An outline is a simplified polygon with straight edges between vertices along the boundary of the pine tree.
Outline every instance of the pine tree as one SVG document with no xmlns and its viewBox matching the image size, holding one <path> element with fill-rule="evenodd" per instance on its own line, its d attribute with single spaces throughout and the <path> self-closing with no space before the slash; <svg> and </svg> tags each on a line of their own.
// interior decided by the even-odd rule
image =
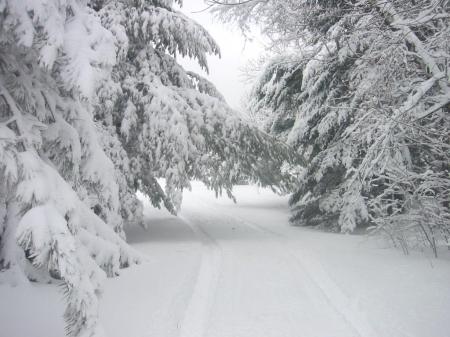
<svg viewBox="0 0 450 337">
<path fill-rule="evenodd" d="M 189 179 L 200 179 L 219 194 L 223 189 L 232 197 L 232 187 L 237 177 L 245 175 L 262 184 L 284 192 L 292 186 L 288 176 L 277 170 L 286 161 L 292 161 L 296 158 L 285 145 L 258 131 L 228 107 L 212 84 L 194 74 L 186 72 L 176 62 L 176 53 L 196 58 L 206 69 L 206 53 L 219 53 L 218 46 L 203 28 L 172 8 L 172 1 L 94 1 L 70 0 L 66 1 L 10 0 L 0 5 L 0 268 L 20 270 L 31 280 L 48 282 L 55 278 L 64 281 L 67 303 L 65 315 L 68 336 L 102 336 L 103 332 L 98 320 L 98 303 L 106 278 L 119 275 L 121 268 L 144 261 L 145 257 L 125 244 L 124 224 L 143 223 L 142 206 L 135 194 L 138 189 L 148 195 L 156 207 L 163 205 L 174 213 L 179 209 L 183 189 L 189 187 Z M 167 183 L 165 190 L 158 184 L 157 178 L 165 178 Z"/>
<path fill-rule="evenodd" d="M 48 282 L 52 277 L 64 280 L 68 307 L 65 314 L 68 336 L 101 335 L 102 330 L 97 320 L 98 298 L 102 292 L 106 276 L 118 276 L 120 267 L 142 261 L 143 257 L 132 249 L 111 229 L 121 221 L 118 215 L 119 202 L 113 164 L 104 153 L 94 120 L 92 100 L 101 84 L 109 80 L 111 68 L 116 60 L 113 34 L 102 27 L 98 17 L 80 1 L 61 2 L 57 1 L 7 1 L 1 8 L 1 16 L 0 97 L 1 111 L 0 164 L 1 173 L 0 187 L 2 203 L 0 262 L 3 267 L 12 268 L 18 265 L 29 279 Z M 104 204 L 108 226 L 93 211 L 98 203 Z"/>
<path fill-rule="evenodd" d="M 241 176 L 246 176 L 262 185 L 285 191 L 290 188 L 290 176 L 281 174 L 277 168 L 271 173 L 262 170 L 265 166 L 261 161 L 271 161 L 279 167 L 285 159 L 289 160 L 289 150 L 286 146 L 259 132 L 227 106 L 222 96 L 213 85 L 193 72 L 187 72 L 176 63 L 176 54 L 196 58 L 202 67 L 207 71 L 206 53 L 220 54 L 219 48 L 209 34 L 199 25 L 174 9 L 169 2 L 154 2 L 136 1 L 133 7 L 111 2 L 106 3 L 99 12 L 105 27 L 112 31 L 119 31 L 125 34 L 128 48 L 119 54 L 123 56 L 113 70 L 114 76 L 121 85 L 120 92 L 114 103 L 112 120 L 108 121 L 115 131 L 125 148 L 133 167 L 134 185 L 149 196 L 155 206 L 163 205 L 175 214 L 180 207 L 183 188 L 190 188 L 190 179 L 201 180 L 218 194 L 224 190 L 232 198 L 232 187 Z M 165 178 L 166 186 L 164 191 L 155 178 Z M 121 17 L 110 13 L 121 13 Z"/>
</svg>

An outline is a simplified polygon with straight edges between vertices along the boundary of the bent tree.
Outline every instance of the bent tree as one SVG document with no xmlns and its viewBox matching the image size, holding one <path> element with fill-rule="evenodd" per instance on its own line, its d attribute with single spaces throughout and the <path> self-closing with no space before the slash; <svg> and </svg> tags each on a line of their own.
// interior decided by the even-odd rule
<svg viewBox="0 0 450 337">
<path fill-rule="evenodd" d="M 219 48 L 209 34 L 199 25 L 174 9 L 172 1 L 118 0 L 109 1 L 59 0 L 6 0 L 0 6 L 0 267 L 24 275 L 30 280 L 48 282 L 53 278 L 62 279 L 68 306 L 64 315 L 69 336 L 99 336 L 103 334 L 98 318 L 98 302 L 103 290 L 106 277 L 119 275 L 120 269 L 146 259 L 126 244 L 123 228 L 126 223 L 143 223 L 142 206 L 134 194 L 138 189 L 148 195 L 156 207 L 164 206 L 174 213 L 179 209 L 183 188 L 190 188 L 189 179 L 200 179 L 218 194 L 225 190 L 232 198 L 232 186 L 242 175 L 281 192 L 291 189 L 290 177 L 278 170 L 285 161 L 296 161 L 288 147 L 259 131 L 229 108 L 212 84 L 195 74 L 186 72 L 175 60 L 178 54 L 195 58 L 207 70 L 206 54 L 219 54 Z M 157 178 L 166 178 L 165 188 L 159 185 Z"/>
<path fill-rule="evenodd" d="M 251 23 L 261 24 L 262 33 L 269 37 L 268 51 L 272 53 L 263 67 L 250 95 L 248 108 L 253 116 L 266 110 L 265 130 L 288 142 L 308 158 L 308 165 L 303 169 L 290 202 L 295 206 L 291 220 L 308 225 L 318 225 L 328 229 L 345 232 L 352 231 L 357 227 L 372 225 L 387 235 L 389 241 L 407 251 L 412 246 L 431 246 L 437 256 L 439 246 L 448 246 L 450 234 L 450 192 L 449 125 L 450 87 L 449 83 L 450 3 L 445 0 L 396 0 L 392 1 L 360 0 L 351 1 L 307 0 L 288 1 L 274 0 L 229 1 L 206 1 L 223 21 L 235 23 L 245 31 Z"/>
</svg>

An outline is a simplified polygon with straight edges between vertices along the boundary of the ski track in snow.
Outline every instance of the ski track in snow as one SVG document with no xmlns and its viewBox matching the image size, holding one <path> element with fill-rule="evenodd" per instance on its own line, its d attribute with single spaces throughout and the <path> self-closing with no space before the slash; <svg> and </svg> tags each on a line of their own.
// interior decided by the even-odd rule
<svg viewBox="0 0 450 337">
<path fill-rule="evenodd" d="M 230 217 L 259 232 L 268 234 L 277 238 L 275 238 L 298 263 L 302 269 L 306 272 L 315 285 L 319 287 L 327 298 L 329 302 L 339 313 L 343 315 L 348 323 L 358 332 L 359 336 L 376 336 L 375 332 L 364 316 L 360 314 L 352 308 L 349 300 L 332 279 L 318 259 L 314 257 L 314 252 L 308 251 L 298 241 L 294 241 L 286 236 L 280 234 L 251 223 L 233 215 L 223 213 L 224 212 L 210 206 L 202 204 L 203 207 L 207 207 L 225 216 Z"/>
<path fill-rule="evenodd" d="M 181 216 L 179 217 L 192 229 L 202 245 L 201 263 L 198 272 L 193 292 L 186 311 L 180 330 L 180 337 L 197 337 L 204 336 L 209 322 L 209 317 L 213 304 L 212 299 L 216 290 L 221 261 L 221 254 L 220 249 L 216 241 L 199 225 Z"/>
<path fill-rule="evenodd" d="M 335 283 L 313 253 L 304 249 L 300 242 L 242 219 L 196 200 L 190 202 L 187 212 L 183 212 L 182 219 L 192 228 L 202 245 L 202 259 L 193 293 L 186 310 L 180 333 L 180 337 L 215 336 L 232 337 L 271 336 L 377 336 L 365 317 L 352 308 L 349 300 Z"/>
</svg>

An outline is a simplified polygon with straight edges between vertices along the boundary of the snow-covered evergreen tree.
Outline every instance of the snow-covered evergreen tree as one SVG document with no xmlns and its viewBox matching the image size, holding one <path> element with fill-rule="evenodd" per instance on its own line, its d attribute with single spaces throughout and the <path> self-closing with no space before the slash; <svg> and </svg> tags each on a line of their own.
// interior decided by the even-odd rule
<svg viewBox="0 0 450 337">
<path fill-rule="evenodd" d="M 128 246 L 113 229 L 120 224 L 118 186 L 114 173 L 114 167 L 102 148 L 101 138 L 94 121 L 92 102 L 99 86 L 109 80 L 111 69 L 116 61 L 115 39 L 112 33 L 102 27 L 100 19 L 84 2 L 74 1 L 7 1 L 1 5 L 0 106 L 0 167 L 1 173 L 0 186 L 2 205 L 0 225 L 0 263 L 3 268 L 14 268 L 18 265 L 29 279 L 40 281 L 58 277 L 64 281 L 68 306 L 65 314 L 68 336 L 102 335 L 97 316 L 98 299 L 102 292 L 106 276 L 117 276 L 121 266 L 140 262 L 143 257 Z M 105 223 L 93 211 L 103 205 Z"/>
<path fill-rule="evenodd" d="M 285 139 L 307 157 L 309 162 L 301 174 L 297 190 L 291 198 L 291 203 L 297 205 L 292 219 L 320 225 L 345 232 L 354 230 L 356 226 L 372 223 L 388 234 L 391 241 L 407 250 L 409 243 L 430 245 L 437 253 L 438 241 L 448 242 L 450 236 L 448 151 L 449 129 L 448 107 L 449 103 L 449 3 L 436 0 L 419 1 L 409 0 L 381 1 L 313 1 L 309 0 L 289 1 L 268 1 L 252 0 L 239 5 L 240 1 L 223 1 L 228 5 L 217 8 L 216 12 L 224 20 L 237 22 L 245 31 L 251 21 L 262 25 L 262 31 L 271 38 L 273 50 L 285 50 L 271 59 L 262 71 L 251 95 L 250 109 L 270 108 L 274 113 L 267 125 L 267 129 Z"/>
<path fill-rule="evenodd" d="M 106 277 L 118 276 L 120 268 L 140 262 L 146 258 L 125 244 L 124 223 L 142 222 L 142 206 L 135 196 L 137 188 L 149 196 L 156 207 L 162 204 L 175 213 L 180 206 L 182 189 L 189 186 L 189 179 L 201 179 L 219 194 L 224 189 L 230 194 L 236 177 L 243 175 L 282 191 L 290 189 L 290 178 L 278 170 L 284 161 L 295 158 L 284 145 L 259 132 L 229 108 L 212 84 L 194 74 L 185 72 L 175 61 L 176 53 L 196 58 L 202 66 L 206 67 L 206 53 L 219 53 L 217 45 L 203 28 L 172 8 L 172 1 L 6 0 L 0 4 L 0 269 L 21 269 L 29 279 L 39 281 L 62 280 L 66 292 L 67 306 L 65 315 L 68 336 L 102 336 L 103 332 L 98 320 L 98 304 Z M 156 181 L 166 177 L 167 185 L 165 191 Z"/>
<path fill-rule="evenodd" d="M 113 118 L 106 123 L 114 127 L 129 157 L 134 177 L 133 184 L 149 195 L 155 207 L 163 204 L 174 213 L 180 208 L 182 189 L 190 187 L 190 179 L 200 179 L 218 194 L 224 189 L 230 197 L 233 185 L 242 174 L 256 182 L 285 191 L 289 188 L 289 177 L 276 168 L 270 175 L 266 170 L 268 161 L 278 167 L 289 157 L 288 148 L 262 133 L 258 132 L 245 120 L 228 107 L 222 96 L 213 85 L 196 74 L 185 71 L 175 60 L 177 54 L 196 58 L 201 66 L 207 70 L 206 53 L 219 54 L 219 48 L 209 34 L 199 25 L 174 9 L 171 1 L 135 1 L 133 6 L 125 5 L 120 2 L 107 2 L 103 5 L 98 2 L 99 12 L 105 27 L 122 34 L 120 45 L 121 50 L 118 64 L 114 68 L 114 76 L 120 84 L 119 93 L 113 103 Z M 158 177 L 165 178 L 166 183 L 165 190 L 156 182 Z"/>
</svg>

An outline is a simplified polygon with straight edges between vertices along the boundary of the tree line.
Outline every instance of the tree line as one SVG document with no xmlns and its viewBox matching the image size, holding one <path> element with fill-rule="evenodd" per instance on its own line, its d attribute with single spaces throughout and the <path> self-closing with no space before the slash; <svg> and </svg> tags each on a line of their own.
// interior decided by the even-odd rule
<svg viewBox="0 0 450 337">
<path fill-rule="evenodd" d="M 251 24 L 257 24 L 268 39 L 266 47 L 267 56 L 252 65 L 254 85 L 247 99 L 246 110 L 248 115 L 259 121 L 262 129 L 291 145 L 307 159 L 307 165 L 298 172 L 297 185 L 289 203 L 293 206 L 292 222 L 348 233 L 359 227 L 372 229 L 383 234 L 391 244 L 408 252 L 411 247 L 431 247 L 435 255 L 449 245 L 450 231 L 450 160 L 450 120 L 449 49 L 450 39 L 449 18 L 450 2 L 445 0 L 288 0 L 208 1 L 219 20 L 237 25 L 246 34 Z"/>
</svg>

